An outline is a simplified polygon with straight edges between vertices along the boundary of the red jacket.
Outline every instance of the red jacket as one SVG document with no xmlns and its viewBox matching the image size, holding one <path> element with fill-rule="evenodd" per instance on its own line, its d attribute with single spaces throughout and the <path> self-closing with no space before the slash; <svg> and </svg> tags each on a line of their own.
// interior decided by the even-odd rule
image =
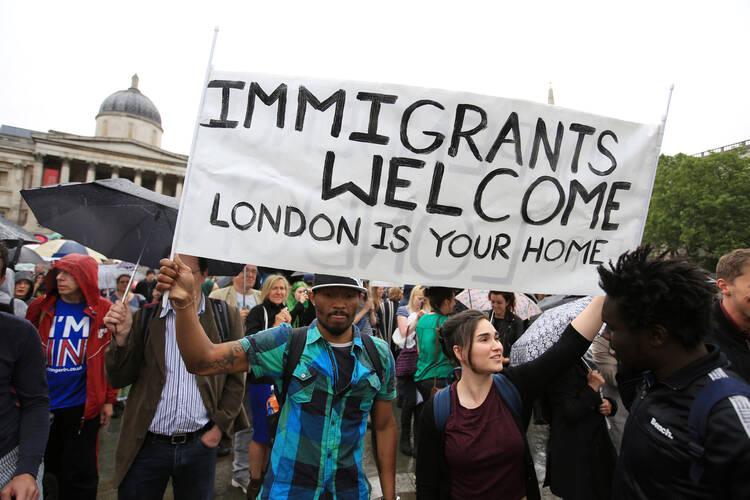
<svg viewBox="0 0 750 500">
<path fill-rule="evenodd" d="M 27 311 L 27 319 L 37 327 L 45 350 L 45 360 L 47 355 L 48 334 L 55 316 L 55 305 L 59 298 L 56 277 L 59 270 L 63 270 L 71 274 L 83 292 L 85 302 L 88 306 L 84 312 L 92 319 L 86 346 L 87 379 L 86 400 L 84 414 L 84 419 L 90 419 L 99 415 L 105 403 L 115 403 L 118 390 L 111 387 L 106 381 L 104 355 L 111 338 L 109 332 L 103 322 L 103 318 L 112 304 L 98 294 L 98 265 L 94 259 L 85 255 L 69 254 L 58 261 L 47 274 L 45 281 L 47 294 L 32 301 Z"/>
</svg>

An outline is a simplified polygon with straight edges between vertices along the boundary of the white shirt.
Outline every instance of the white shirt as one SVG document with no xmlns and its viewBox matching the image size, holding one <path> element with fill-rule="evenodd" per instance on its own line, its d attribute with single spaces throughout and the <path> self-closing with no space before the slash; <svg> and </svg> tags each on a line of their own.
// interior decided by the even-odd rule
<svg viewBox="0 0 750 500">
<path fill-rule="evenodd" d="M 244 301 L 246 309 L 251 309 L 257 305 L 257 302 L 254 294 L 242 295 L 244 294 L 235 291 L 237 299 L 237 307 L 242 309 L 243 305 L 243 295 L 244 297 Z"/>
<path fill-rule="evenodd" d="M 166 379 L 154 417 L 149 427 L 150 432 L 163 435 L 172 435 L 193 432 L 202 428 L 210 421 L 209 416 L 199 391 L 195 375 L 188 372 L 180 354 L 176 339 L 175 324 L 175 318 L 176 314 L 169 301 L 167 306 L 161 310 L 160 318 L 166 317 L 165 344 L 165 361 Z M 198 310 L 199 315 L 205 311 L 205 297 L 201 293 L 201 300 Z"/>
</svg>

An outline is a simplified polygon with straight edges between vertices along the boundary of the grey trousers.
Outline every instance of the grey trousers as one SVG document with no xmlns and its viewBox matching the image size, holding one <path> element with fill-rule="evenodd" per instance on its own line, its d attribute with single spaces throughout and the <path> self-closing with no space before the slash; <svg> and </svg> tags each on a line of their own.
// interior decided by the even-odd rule
<svg viewBox="0 0 750 500">
<path fill-rule="evenodd" d="M 0 489 L 4 488 L 13 478 L 14 476 L 19 455 L 19 447 L 17 446 L 1 458 L 0 459 Z M 36 480 L 40 495 L 40 498 L 43 498 L 42 480 L 44 469 L 43 463 L 42 463 L 37 474 Z"/>
</svg>

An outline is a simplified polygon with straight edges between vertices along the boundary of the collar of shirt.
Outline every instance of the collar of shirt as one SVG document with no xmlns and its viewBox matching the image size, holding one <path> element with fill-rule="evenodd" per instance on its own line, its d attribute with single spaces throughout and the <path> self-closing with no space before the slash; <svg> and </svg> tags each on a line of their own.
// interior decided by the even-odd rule
<svg viewBox="0 0 750 500">
<path fill-rule="evenodd" d="M 163 307 L 160 315 L 160 319 L 164 317 L 171 312 L 171 313 L 176 314 L 175 310 L 172 306 L 171 301 L 168 300 L 166 307 Z M 201 299 L 199 304 L 197 313 L 200 315 L 205 311 L 205 297 L 201 292 Z"/>
</svg>

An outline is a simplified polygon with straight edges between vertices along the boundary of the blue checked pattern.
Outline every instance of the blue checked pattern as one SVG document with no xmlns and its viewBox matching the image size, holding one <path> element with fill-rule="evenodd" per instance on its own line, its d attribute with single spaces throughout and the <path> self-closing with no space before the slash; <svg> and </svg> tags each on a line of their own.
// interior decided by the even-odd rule
<svg viewBox="0 0 750 500">
<path fill-rule="evenodd" d="M 385 372 L 382 385 L 362 343 L 359 331 L 355 326 L 352 351 L 355 361 L 351 382 L 347 389 L 334 395 L 332 353 L 331 348 L 315 326 L 308 328 L 306 344 L 300 363 L 294 370 L 284 406 L 281 410 L 276 438 L 271 456 L 271 465 L 265 477 L 261 498 L 348 499 L 369 499 L 370 488 L 362 467 L 362 447 L 368 414 L 375 400 L 389 401 L 395 398 L 395 363 L 387 344 L 381 340 L 373 337 Z M 247 352 L 251 373 L 256 379 L 267 375 L 274 379 L 277 386 L 281 385 L 284 352 L 291 327 L 285 324 L 248 337 L 251 346 Z"/>
</svg>

